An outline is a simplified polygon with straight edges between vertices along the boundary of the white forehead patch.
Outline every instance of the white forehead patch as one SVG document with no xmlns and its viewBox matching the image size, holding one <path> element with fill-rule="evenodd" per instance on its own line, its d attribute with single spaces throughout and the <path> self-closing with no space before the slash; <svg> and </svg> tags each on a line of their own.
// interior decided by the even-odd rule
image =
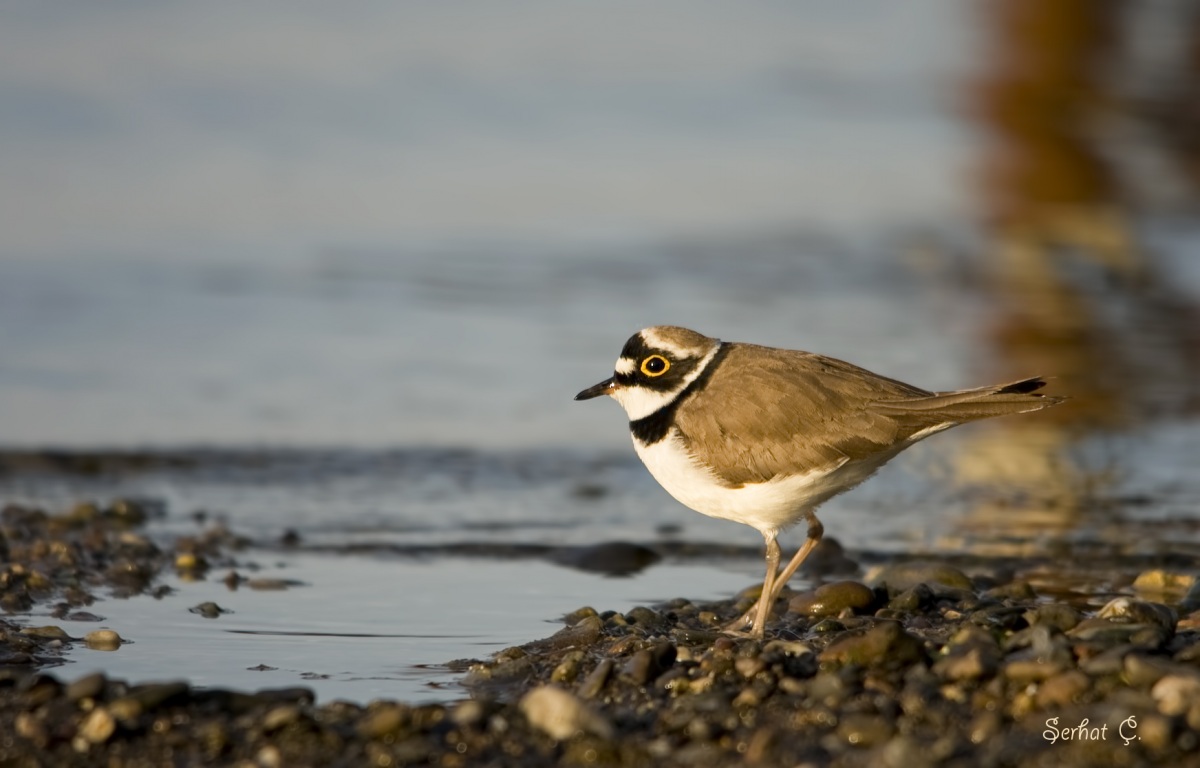
<svg viewBox="0 0 1200 768">
<path fill-rule="evenodd" d="M 615 373 L 622 374 L 632 374 L 636 369 L 637 363 L 631 359 L 622 357 L 617 360 L 614 369 Z"/>
</svg>

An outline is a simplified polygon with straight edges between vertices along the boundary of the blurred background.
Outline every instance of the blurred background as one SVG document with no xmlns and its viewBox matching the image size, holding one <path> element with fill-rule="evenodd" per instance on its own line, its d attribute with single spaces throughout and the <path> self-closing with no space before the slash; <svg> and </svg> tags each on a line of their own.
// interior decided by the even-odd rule
<svg viewBox="0 0 1200 768">
<path fill-rule="evenodd" d="M 289 4 L 60 4 L 9 8 L 0 35 L 0 427 L 5 444 L 78 446 L 214 445 L 616 445 L 625 439 L 612 409 L 571 405 L 568 396 L 605 373 L 627 335 L 649 323 L 681 323 L 724 338 L 819 350 L 937 389 L 978 384 L 989 376 L 1054 375 L 1077 396 L 1087 386 L 1122 401 L 1147 387 L 1177 410 L 1196 400 L 1179 385 L 1195 375 L 1195 187 L 1200 170 L 1196 3 L 921 2 L 847 9 L 824 3 L 603 5 L 523 2 L 510 5 L 354 3 L 335 9 Z M 1110 422 L 1130 415 L 1097 402 L 1092 414 Z"/>
<path fill-rule="evenodd" d="M 753 530 L 701 518 L 675 505 L 635 463 L 621 411 L 613 402 L 572 403 L 573 393 L 608 376 L 625 338 L 645 325 L 671 322 L 722 338 L 819 351 L 934 390 L 1044 375 L 1071 403 L 1053 411 L 959 431 L 917 447 L 881 480 L 831 503 L 826 530 L 852 547 L 1037 552 L 1051 539 L 1139 548 L 1197 537 L 1200 377 L 1200 3 L 1033 1 L 614 3 L 146 3 L 8 4 L 0 31 L 0 445 L 16 450 L 208 449 L 214 472 L 178 474 L 153 462 L 62 484 L 18 469 L 0 473 L 5 499 L 63 503 L 84 493 L 137 493 L 165 499 L 178 515 L 198 506 L 223 511 L 237 527 L 275 536 L 286 525 L 313 542 L 578 544 L 617 537 L 759 542 Z M 579 606 L 571 595 L 539 603 L 542 619 Z M 272 470 L 245 474 L 248 455 L 282 455 Z M 738 584 L 759 569 L 755 556 L 734 567 Z"/>
</svg>

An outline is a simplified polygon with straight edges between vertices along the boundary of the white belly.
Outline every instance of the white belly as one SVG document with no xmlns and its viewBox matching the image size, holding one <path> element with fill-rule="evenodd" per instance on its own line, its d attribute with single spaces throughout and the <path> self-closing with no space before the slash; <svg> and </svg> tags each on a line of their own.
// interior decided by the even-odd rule
<svg viewBox="0 0 1200 768">
<path fill-rule="evenodd" d="M 690 456 L 672 428 L 665 439 L 648 446 L 633 440 L 638 455 L 656 480 L 676 499 L 693 510 L 709 516 L 736 521 L 752 526 L 765 535 L 773 535 L 801 521 L 808 512 L 827 499 L 862 482 L 896 453 L 880 454 L 877 461 L 846 462 L 779 479 L 732 488 L 721 483 L 708 467 Z"/>
</svg>

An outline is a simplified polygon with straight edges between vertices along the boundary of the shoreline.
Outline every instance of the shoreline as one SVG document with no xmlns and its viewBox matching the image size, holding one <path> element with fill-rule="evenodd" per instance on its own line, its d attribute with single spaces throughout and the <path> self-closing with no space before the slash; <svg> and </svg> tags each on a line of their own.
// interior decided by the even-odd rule
<svg viewBox="0 0 1200 768">
<path fill-rule="evenodd" d="M 1183 569 L 1148 568 L 1140 557 L 1134 570 L 1108 574 L 1120 594 L 1098 607 L 1047 578 L 1045 560 L 975 561 L 969 576 L 960 557 L 896 559 L 807 591 L 791 591 L 778 604 L 764 641 L 730 637 L 716 630 L 755 599 L 753 588 L 729 600 L 701 603 L 677 599 L 620 613 L 581 607 L 551 636 L 506 649 L 488 658 L 453 661 L 469 698 L 448 704 L 316 702 L 312 690 L 297 686 L 249 692 L 197 687 L 185 681 L 130 683 L 96 673 L 65 682 L 54 667 L 73 643 L 121 643 L 120 637 L 72 638 L 56 626 L 0 618 L 0 734 L 0 762 L 12 765 L 89 765 L 107 761 L 197 764 L 213 760 L 242 765 L 501 765 L 606 764 L 610 765 L 949 764 L 1017 765 L 1044 760 L 1070 765 L 1119 765 L 1129 761 L 1176 762 L 1200 750 L 1200 580 Z M 9 504 L 0 515 L 5 568 L 0 573 L 0 604 L 11 614 L 49 605 L 52 617 L 85 612 L 100 588 L 122 596 L 154 594 L 157 577 L 169 569 L 215 575 L 247 541 L 218 526 L 161 547 L 138 532 L 157 512 L 133 500 L 103 505 L 82 504 L 59 516 Z"/>
</svg>

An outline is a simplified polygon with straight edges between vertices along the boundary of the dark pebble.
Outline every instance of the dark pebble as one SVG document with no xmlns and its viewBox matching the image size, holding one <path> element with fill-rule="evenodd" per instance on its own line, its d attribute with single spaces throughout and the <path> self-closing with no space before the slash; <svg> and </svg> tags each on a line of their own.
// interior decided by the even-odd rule
<svg viewBox="0 0 1200 768">
<path fill-rule="evenodd" d="M 635 653 L 621 670 L 621 676 L 627 678 L 636 685 L 645 685 L 651 683 L 668 670 L 674 663 L 678 652 L 672 643 L 659 643 L 651 648 L 641 650 Z"/>
<path fill-rule="evenodd" d="M 856 613 L 867 612 L 875 602 L 876 598 L 874 591 L 859 582 L 851 581 L 841 581 L 823 585 L 814 590 L 794 596 L 789 602 L 788 612 L 815 617 L 837 616 L 845 610 L 850 610 Z"/>
<path fill-rule="evenodd" d="M 921 584 L 925 584 L 936 594 L 940 593 L 944 587 L 969 592 L 974 589 L 971 580 L 960 570 L 951 566 L 939 563 L 915 562 L 903 562 L 889 564 L 879 569 L 871 580 L 873 585 L 885 587 L 891 597 Z"/>
<path fill-rule="evenodd" d="M 208 601 L 199 604 L 189 609 L 189 612 L 199 615 L 207 619 L 216 619 L 222 615 L 231 612 L 226 609 L 224 609 L 214 602 Z"/>
<path fill-rule="evenodd" d="M 836 640 L 818 656 L 821 663 L 842 664 L 854 664 L 860 666 L 875 666 L 879 665 L 904 666 L 923 659 L 925 655 L 923 645 L 920 640 L 908 634 L 898 622 L 882 621 L 864 632 Z"/>
</svg>

